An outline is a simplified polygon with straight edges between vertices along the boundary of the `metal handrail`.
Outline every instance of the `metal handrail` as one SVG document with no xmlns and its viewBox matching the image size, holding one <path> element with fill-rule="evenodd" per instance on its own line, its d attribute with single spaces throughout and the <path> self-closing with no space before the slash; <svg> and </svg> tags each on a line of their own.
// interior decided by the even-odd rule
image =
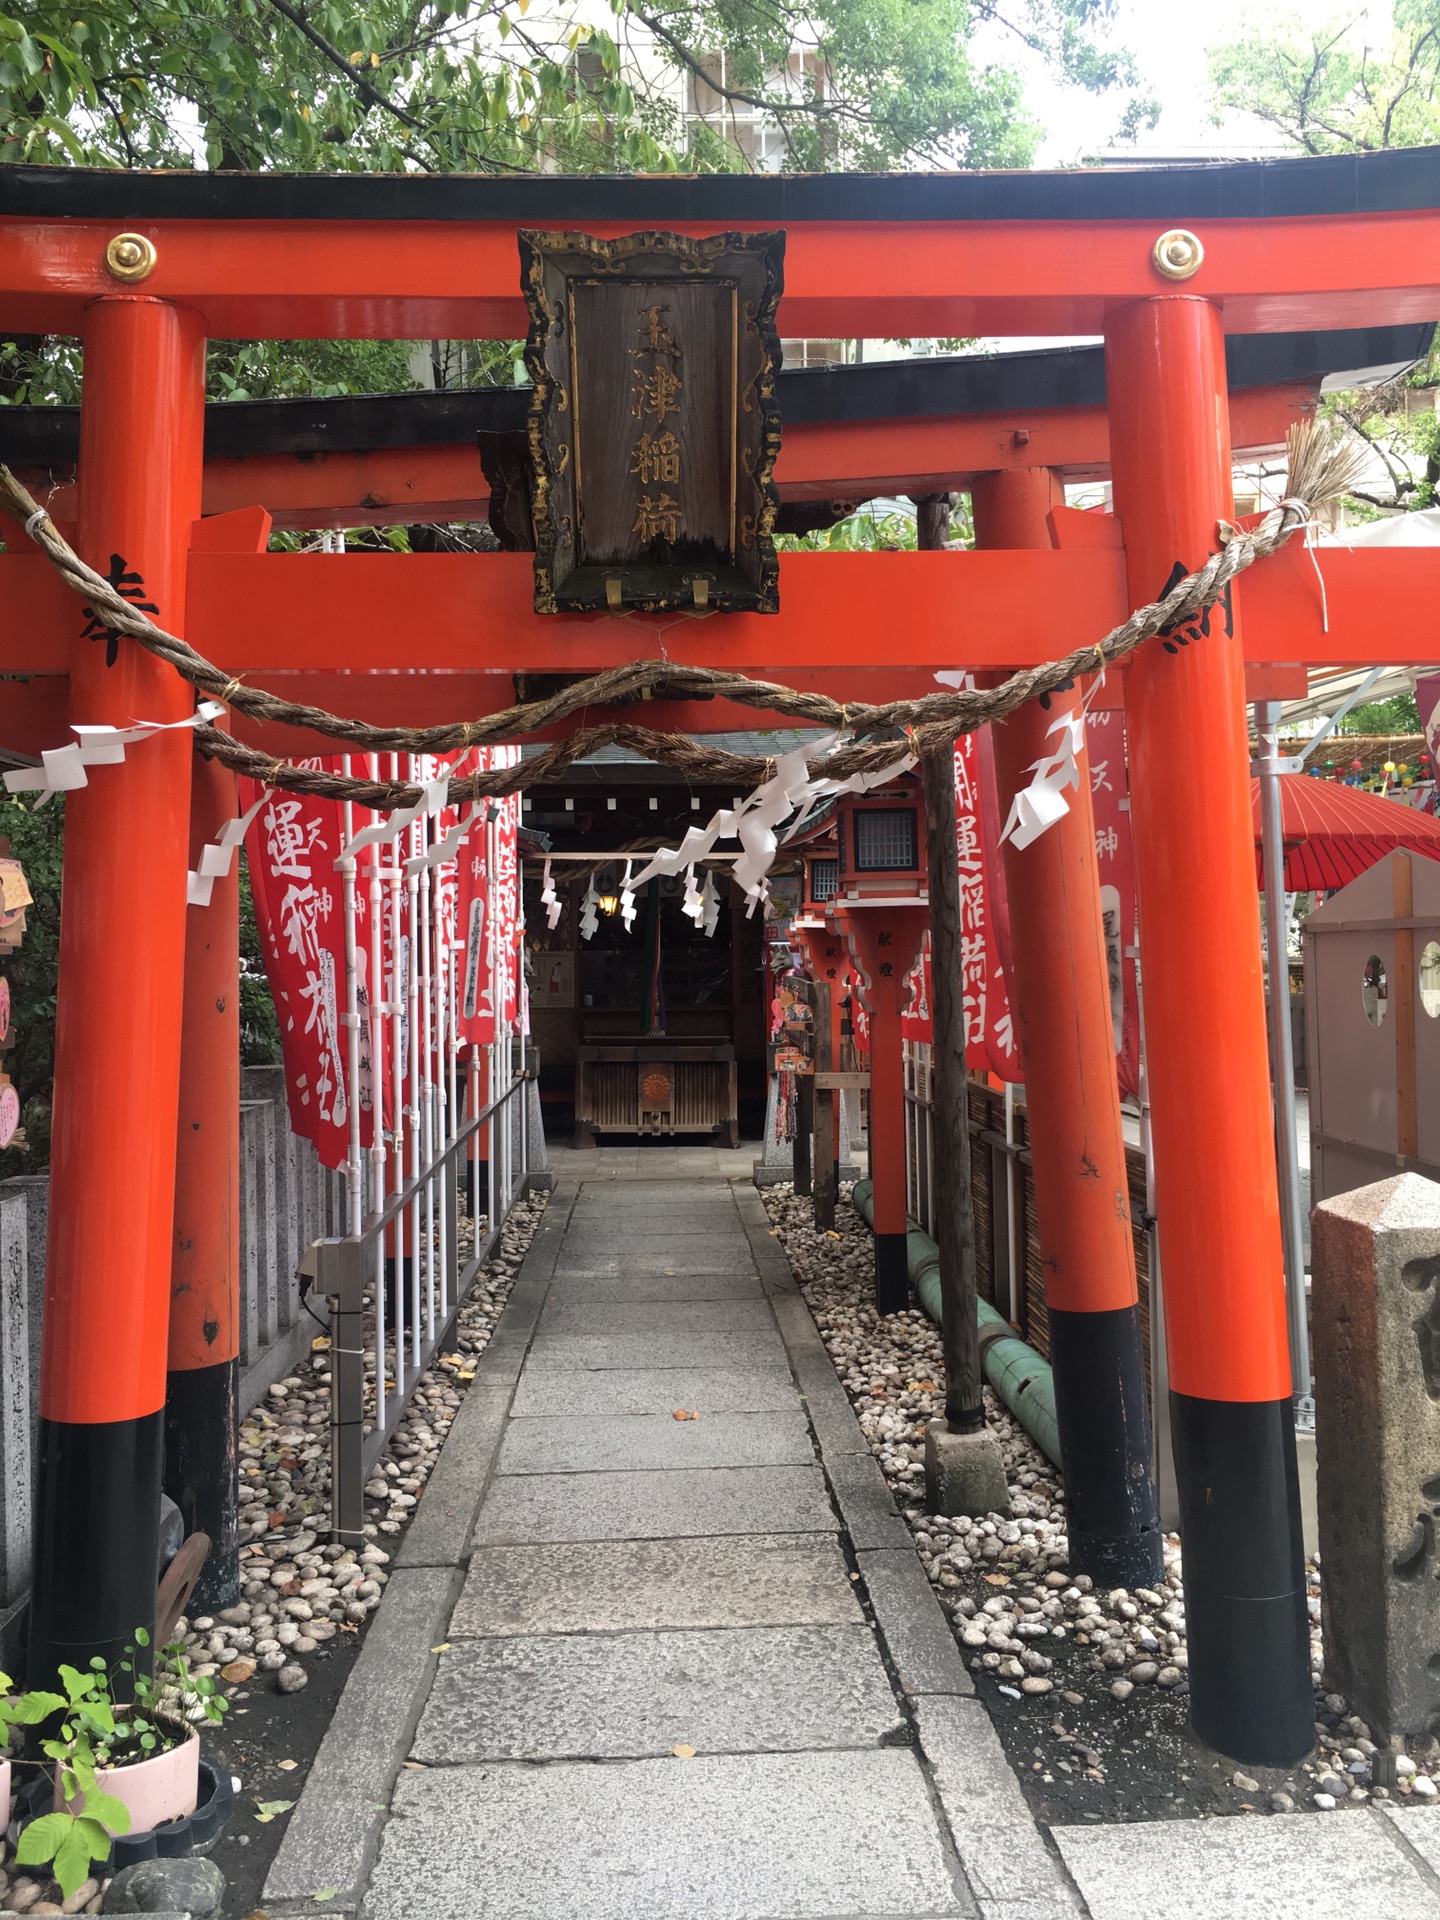
<svg viewBox="0 0 1440 1920">
<path fill-rule="evenodd" d="M 429 1163 L 391 1196 L 382 1211 L 368 1215 L 359 1233 L 318 1241 L 316 1288 L 331 1299 L 331 1513 L 333 1540 L 354 1546 L 364 1542 L 364 1484 L 398 1425 L 418 1383 L 451 1336 L 461 1304 L 475 1276 L 499 1240 L 530 1166 L 525 1087 L 534 1074 L 524 1069 L 514 1071 L 510 1086 L 467 1120 Z M 393 1390 L 386 1379 L 386 1327 L 382 1322 L 386 1291 L 377 1276 L 383 1272 L 386 1233 L 407 1213 L 423 1212 L 433 1248 L 438 1243 L 442 1259 L 427 1261 L 423 1332 L 420 1323 L 419 1233 L 413 1234 L 409 1250 L 412 1321 L 406 1341 L 403 1276 L 396 1269 Z M 458 1257 L 458 1175 L 461 1157 L 492 1121 L 500 1122 L 502 1164 L 498 1172 L 493 1151 L 488 1157 L 489 1191 L 484 1239 L 477 1230 L 471 1255 L 462 1270 Z M 518 1180 L 511 1169 L 511 1103 L 521 1094 Z M 367 1411 L 366 1361 L 374 1352 L 376 1389 Z M 370 1305 L 375 1322 L 369 1343 L 366 1338 L 366 1286 L 376 1279 Z"/>
<path fill-rule="evenodd" d="M 523 1084 L 535 1077 L 529 1069 L 515 1069 L 511 1086 L 460 1127 L 442 1152 L 431 1164 L 392 1195 L 384 1210 L 378 1215 L 371 1213 L 365 1216 L 360 1235 L 348 1237 L 362 1238 L 371 1235 L 387 1226 L 410 1204 L 416 1199 L 446 1159 L 463 1145 L 503 1107 L 510 1101 Z"/>
</svg>

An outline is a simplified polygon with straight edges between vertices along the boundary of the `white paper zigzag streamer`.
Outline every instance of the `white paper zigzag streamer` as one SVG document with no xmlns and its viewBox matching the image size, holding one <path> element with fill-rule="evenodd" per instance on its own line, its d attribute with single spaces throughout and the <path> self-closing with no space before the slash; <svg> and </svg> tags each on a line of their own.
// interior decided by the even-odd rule
<svg viewBox="0 0 1440 1920">
<path fill-rule="evenodd" d="M 189 729 L 211 722 L 225 711 L 223 704 L 206 700 L 191 715 L 171 723 L 138 722 L 125 729 L 103 724 L 76 724 L 71 729 L 78 737 L 77 742 L 41 753 L 41 767 L 10 770 L 3 775 L 6 789 L 12 793 L 34 791 L 41 795 L 36 805 L 44 805 L 56 793 L 87 787 L 89 766 L 121 764 L 127 747 L 151 739 L 159 733 Z"/>
</svg>

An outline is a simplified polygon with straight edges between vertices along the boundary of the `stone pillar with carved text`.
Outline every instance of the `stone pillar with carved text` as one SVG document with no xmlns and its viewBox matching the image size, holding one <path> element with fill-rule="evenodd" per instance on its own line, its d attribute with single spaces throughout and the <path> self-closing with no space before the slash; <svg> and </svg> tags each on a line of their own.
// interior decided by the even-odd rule
<svg viewBox="0 0 1440 1920">
<path fill-rule="evenodd" d="M 1430 1736 L 1440 1715 L 1440 1303 L 1440 1185 L 1412 1172 L 1322 1201 L 1312 1223 L 1312 1338 L 1317 1410 L 1318 1513 L 1326 1679 L 1370 1725 L 1374 1738 Z"/>
</svg>

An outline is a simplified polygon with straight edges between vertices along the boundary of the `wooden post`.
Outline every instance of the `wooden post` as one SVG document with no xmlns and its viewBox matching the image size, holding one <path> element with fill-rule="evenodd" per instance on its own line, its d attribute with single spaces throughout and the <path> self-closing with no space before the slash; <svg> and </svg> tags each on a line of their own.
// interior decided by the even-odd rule
<svg viewBox="0 0 1440 1920">
<path fill-rule="evenodd" d="M 836 1197 L 835 1161 L 832 1146 L 835 1102 L 840 1096 L 830 1088 L 813 1088 L 812 1165 L 813 1216 L 816 1230 L 833 1230 L 835 1219 Z M 832 1055 L 830 1007 L 832 988 L 828 981 L 818 980 L 814 983 L 815 997 L 813 1014 L 814 1062 L 817 1074 L 832 1071 L 837 1064 Z"/>
<path fill-rule="evenodd" d="M 793 1146 L 794 1191 L 799 1197 L 810 1197 L 812 1190 L 812 1137 L 814 1130 L 814 1109 L 815 1091 L 811 1075 L 797 1075 L 796 1113 Z"/>
<path fill-rule="evenodd" d="M 961 983 L 960 895 L 956 843 L 956 794 L 953 743 L 922 755 L 920 764 L 927 843 L 931 957 L 932 1087 L 931 1133 L 935 1177 L 932 1199 L 934 1235 L 938 1248 L 946 1393 L 945 1416 L 951 1433 L 977 1433 L 985 1427 L 977 1325 L 977 1293 L 965 1057 L 965 1021 Z"/>
</svg>

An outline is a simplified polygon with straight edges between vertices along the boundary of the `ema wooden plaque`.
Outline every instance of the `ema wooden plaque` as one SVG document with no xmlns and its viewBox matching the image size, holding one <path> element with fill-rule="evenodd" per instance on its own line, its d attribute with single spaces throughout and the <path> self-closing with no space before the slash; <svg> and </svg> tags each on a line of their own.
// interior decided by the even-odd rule
<svg viewBox="0 0 1440 1920">
<path fill-rule="evenodd" d="M 522 278 L 531 320 L 525 355 L 535 389 L 528 424 L 533 473 L 536 610 L 778 610 L 778 571 L 772 538 L 777 497 L 771 477 L 781 434 L 774 382 L 781 358 L 774 322 L 782 281 L 784 233 L 724 234 L 702 239 L 649 231 L 606 241 L 581 234 L 520 231 Z"/>
</svg>

